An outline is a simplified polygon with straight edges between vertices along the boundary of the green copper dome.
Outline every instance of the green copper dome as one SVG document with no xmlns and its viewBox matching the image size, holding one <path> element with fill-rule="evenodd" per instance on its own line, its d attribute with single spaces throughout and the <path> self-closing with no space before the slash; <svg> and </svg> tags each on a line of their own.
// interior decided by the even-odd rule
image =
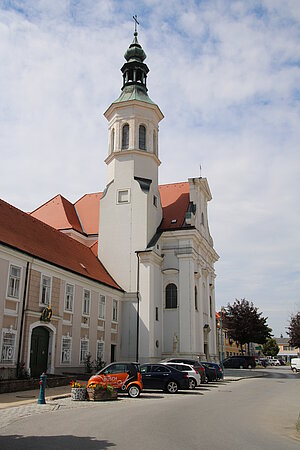
<svg viewBox="0 0 300 450">
<path fill-rule="evenodd" d="M 134 31 L 134 37 L 133 41 L 127 50 L 124 56 L 127 62 L 136 61 L 138 61 L 143 62 L 146 58 L 146 54 L 139 43 L 137 37 L 138 33 Z"/>
<path fill-rule="evenodd" d="M 143 62 L 146 58 L 146 54 L 137 39 L 138 34 L 135 29 L 133 40 L 126 52 L 124 56 L 126 61 L 121 69 L 123 76 L 123 82 L 122 91 L 118 99 L 113 103 L 119 103 L 131 100 L 137 100 L 148 103 L 155 104 L 148 95 L 147 82 L 147 75 L 149 71 L 148 66 Z"/>
</svg>

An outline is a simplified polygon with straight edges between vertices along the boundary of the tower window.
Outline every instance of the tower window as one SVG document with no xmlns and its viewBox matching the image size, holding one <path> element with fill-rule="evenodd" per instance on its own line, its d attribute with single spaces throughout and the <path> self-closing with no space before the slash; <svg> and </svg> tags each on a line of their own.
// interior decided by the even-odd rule
<svg viewBox="0 0 300 450">
<path fill-rule="evenodd" d="M 129 125 L 127 124 L 125 124 L 122 129 L 122 149 L 124 150 L 129 148 Z"/>
<path fill-rule="evenodd" d="M 153 153 L 156 154 L 157 154 L 157 144 L 156 133 L 157 132 L 153 131 Z"/>
<path fill-rule="evenodd" d="M 153 199 L 153 204 L 156 208 L 157 206 L 157 198 L 154 194 Z"/>
<path fill-rule="evenodd" d="M 169 309 L 176 309 L 177 307 L 177 287 L 175 284 L 171 283 L 166 286 L 166 308 Z"/>
<path fill-rule="evenodd" d="M 201 224 L 204 225 L 204 214 L 202 211 L 201 216 Z"/>
<path fill-rule="evenodd" d="M 114 152 L 115 134 L 115 129 L 113 128 L 111 132 L 111 152 Z"/>
<path fill-rule="evenodd" d="M 117 203 L 129 203 L 129 190 L 127 189 L 125 190 L 119 190 L 117 194 Z"/>
<path fill-rule="evenodd" d="M 198 311 L 198 297 L 197 292 L 197 288 L 195 285 L 195 310 Z"/>
<path fill-rule="evenodd" d="M 139 128 L 139 148 L 143 150 L 146 150 L 146 129 L 144 125 L 140 125 Z"/>
</svg>

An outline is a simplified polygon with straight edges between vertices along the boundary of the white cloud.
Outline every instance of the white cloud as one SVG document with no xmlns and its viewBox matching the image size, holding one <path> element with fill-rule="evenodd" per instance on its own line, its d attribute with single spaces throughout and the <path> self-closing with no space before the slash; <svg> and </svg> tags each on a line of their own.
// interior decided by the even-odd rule
<svg viewBox="0 0 300 450">
<path fill-rule="evenodd" d="M 273 0 L 258 1 L 174 1 L 171 8 L 168 0 L 135 2 L 101 1 L 90 0 L 76 2 L 52 0 L 28 1 L 0 2 L 0 55 L 2 63 L 0 75 L 0 141 L 1 155 L 0 180 L 1 198 L 25 210 L 31 210 L 59 192 L 73 201 L 86 192 L 100 191 L 105 187 L 106 167 L 103 161 L 107 151 L 107 125 L 102 113 L 120 93 L 123 55 L 132 38 L 133 25 L 132 14 L 137 13 L 141 23 L 139 38 L 148 56 L 150 97 L 159 104 L 165 116 L 160 128 L 161 183 L 180 181 L 198 175 L 200 162 L 214 197 L 209 210 L 211 231 L 221 260 L 216 264 L 218 305 L 247 296 L 268 315 L 277 335 L 285 330 L 283 324 L 299 300 L 299 178 L 300 160 L 299 156 L 300 6 L 298 2 Z"/>
</svg>

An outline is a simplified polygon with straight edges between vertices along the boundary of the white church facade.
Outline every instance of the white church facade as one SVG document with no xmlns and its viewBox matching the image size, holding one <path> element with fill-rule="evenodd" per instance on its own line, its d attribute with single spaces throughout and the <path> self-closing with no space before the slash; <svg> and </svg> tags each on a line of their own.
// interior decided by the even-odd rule
<svg viewBox="0 0 300 450">
<path fill-rule="evenodd" d="M 98 254 L 101 261 L 112 276 L 126 292 L 122 305 L 123 315 L 121 338 L 121 357 L 125 359 L 158 360 L 175 354 L 216 359 L 215 291 L 214 286 L 215 279 L 214 264 L 218 260 L 208 228 L 207 203 L 212 199 L 207 180 L 203 178 L 188 179 L 188 183 L 163 186 L 165 197 L 175 195 L 176 201 L 163 208 L 158 183 L 158 172 L 160 163 L 158 141 L 159 123 L 164 117 L 159 108 L 148 96 L 146 80 L 149 69 L 144 62 L 146 55 L 139 43 L 135 31 L 134 40 L 125 54 L 126 63 L 122 66 L 123 84 L 121 95 L 104 113 L 109 123 L 109 154 L 105 161 L 107 165 L 107 185 L 100 202 L 99 235 Z"/>
<path fill-rule="evenodd" d="M 63 280 L 79 275 L 83 287 L 78 287 L 78 321 L 65 307 L 67 296 L 64 281 L 57 288 L 57 307 L 50 326 L 40 321 L 41 308 L 46 306 L 37 298 L 32 320 L 37 328 L 54 327 L 52 345 L 51 372 L 63 372 L 63 346 L 69 341 L 69 364 L 75 367 L 74 361 L 80 360 L 84 348 L 92 348 L 96 356 L 102 352 L 106 361 L 119 360 L 157 361 L 171 356 L 198 357 L 202 359 L 217 360 L 215 305 L 215 263 L 218 259 L 209 230 L 207 207 L 212 197 L 206 178 L 191 178 L 184 182 L 158 185 L 158 174 L 160 163 L 159 124 L 163 117 L 161 110 L 148 96 L 147 79 L 149 69 L 145 63 L 146 55 L 139 42 L 135 31 L 133 41 L 125 54 L 125 63 L 122 68 L 123 84 L 120 97 L 110 105 L 104 114 L 108 122 L 109 144 L 106 160 L 107 172 L 106 186 L 103 192 L 87 194 L 73 204 L 59 194 L 29 214 L 22 213 L 22 220 L 28 229 L 27 242 L 14 238 L 14 228 L 3 222 L 0 226 L 0 242 L 4 251 L 21 252 L 47 264 L 48 278 L 54 276 L 51 271 L 64 269 Z M 16 310 L 15 320 L 2 325 L 16 335 L 15 348 L 10 354 L 18 353 L 18 363 L 24 353 L 29 370 L 33 349 L 31 339 L 27 334 L 26 318 L 30 313 L 30 291 L 19 296 L 23 302 Z M 62 259 L 58 245 L 48 262 L 42 239 L 44 233 L 50 253 L 53 248 L 51 241 L 62 241 L 60 250 L 69 249 Z M 0 290 L 0 305 L 5 313 L 10 300 L 6 292 Z M 85 291 L 91 291 L 90 308 L 96 314 L 85 315 Z M 110 311 L 107 317 L 99 313 L 98 302 L 107 298 L 106 311 Z M 39 246 L 30 246 L 30 236 L 34 241 L 37 227 L 41 230 Z M 9 279 L 9 257 L 3 277 Z M 2 204 L 9 217 L 10 206 Z M 40 226 L 40 221 L 51 227 L 45 229 Z M 69 239 L 78 242 L 72 246 Z M 87 262 L 82 265 L 83 254 Z M 72 260 L 73 247 L 76 254 Z M 3 336 L 0 345 L 3 351 Z M 67 235 L 60 240 L 61 233 Z"/>
</svg>

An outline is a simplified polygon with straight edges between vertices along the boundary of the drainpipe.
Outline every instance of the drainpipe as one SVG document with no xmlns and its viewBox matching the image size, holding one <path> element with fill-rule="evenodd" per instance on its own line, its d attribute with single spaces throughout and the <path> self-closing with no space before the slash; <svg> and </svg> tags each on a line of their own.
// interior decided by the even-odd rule
<svg viewBox="0 0 300 450">
<path fill-rule="evenodd" d="M 25 305 L 27 294 L 28 284 L 29 266 L 30 262 L 27 262 L 26 269 L 25 279 L 23 296 L 22 311 L 20 327 L 20 331 L 18 349 L 17 366 L 16 371 L 17 369 L 17 377 L 19 374 L 20 365 L 21 347 L 23 334 L 23 330 L 25 311 Z"/>
<path fill-rule="evenodd" d="M 137 331 L 136 336 L 136 362 L 139 362 L 139 338 L 140 312 L 140 308 L 139 289 L 139 276 L 140 264 L 139 253 L 138 251 L 136 252 L 138 261 L 137 268 L 137 320 L 136 327 Z"/>
</svg>

